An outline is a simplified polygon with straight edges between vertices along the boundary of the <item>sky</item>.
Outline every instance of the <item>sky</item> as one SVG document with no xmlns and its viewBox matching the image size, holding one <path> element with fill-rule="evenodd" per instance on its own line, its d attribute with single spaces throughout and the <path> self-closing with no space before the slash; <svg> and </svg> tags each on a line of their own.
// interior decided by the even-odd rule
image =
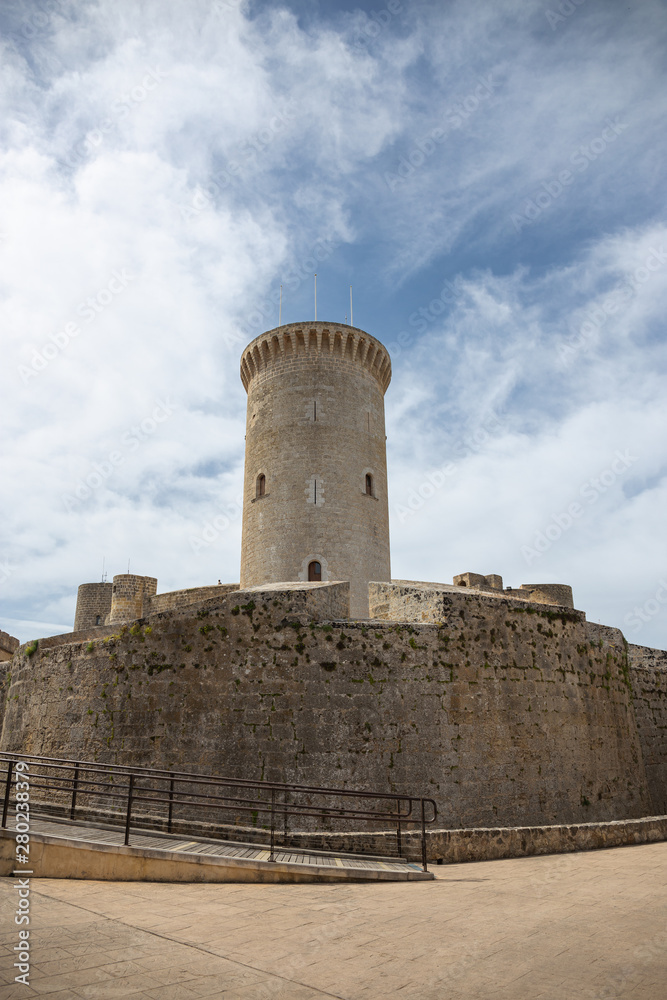
<svg viewBox="0 0 667 1000">
<path fill-rule="evenodd" d="M 386 396 L 392 576 L 449 583 L 458 572 L 501 573 L 506 584 L 567 582 L 589 619 L 621 628 L 630 643 L 667 647 L 666 500 L 667 134 L 667 3 L 662 0 L 388 0 L 366 3 L 260 0 L 5 0 L 0 9 L 0 302 L 1 318 L 0 627 L 23 640 L 71 630 L 78 585 L 129 571 L 158 578 L 158 592 L 239 579 L 245 404 L 238 363 L 245 343 L 278 323 L 277 297 L 282 283 L 284 323 L 313 318 L 313 272 L 318 273 L 318 318 L 349 323 L 349 285 L 354 287 L 354 324 L 382 340 L 392 355 L 393 379 Z"/>
</svg>

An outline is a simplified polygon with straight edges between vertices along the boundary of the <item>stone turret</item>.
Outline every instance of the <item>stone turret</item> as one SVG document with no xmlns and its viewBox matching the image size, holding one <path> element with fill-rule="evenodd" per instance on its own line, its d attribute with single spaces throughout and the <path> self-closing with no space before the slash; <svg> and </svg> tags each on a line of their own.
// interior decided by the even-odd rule
<svg viewBox="0 0 667 1000">
<path fill-rule="evenodd" d="M 150 606 L 150 598 L 157 593 L 157 579 L 130 574 L 121 574 L 113 577 L 113 581 L 110 614 L 108 619 L 109 623 L 129 621 L 142 617 L 148 610 Z"/>
<path fill-rule="evenodd" d="M 368 582 L 390 580 L 390 563 L 384 407 L 384 395 L 392 376 L 389 354 L 379 341 L 358 328 L 318 321 L 282 326 L 259 336 L 243 351 L 240 376 L 248 393 L 241 570 L 241 588 L 288 581 L 350 581 L 350 616 L 368 616 Z"/>
<path fill-rule="evenodd" d="M 95 626 L 104 625 L 111 610 L 112 598 L 112 584 L 107 582 L 81 584 L 78 589 L 74 628 L 74 632 L 88 629 Z"/>
</svg>

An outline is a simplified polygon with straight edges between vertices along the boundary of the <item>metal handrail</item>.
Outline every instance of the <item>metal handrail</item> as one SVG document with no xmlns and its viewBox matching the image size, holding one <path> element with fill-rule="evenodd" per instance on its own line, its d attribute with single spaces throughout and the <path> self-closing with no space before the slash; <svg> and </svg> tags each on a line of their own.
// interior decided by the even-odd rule
<svg viewBox="0 0 667 1000">
<path fill-rule="evenodd" d="M 19 779 L 14 766 L 20 761 L 30 766 L 30 789 L 44 789 L 50 792 L 72 793 L 69 808 L 70 819 L 74 819 L 77 803 L 85 796 L 125 801 L 125 844 L 128 845 L 133 821 L 132 808 L 138 802 L 167 806 L 167 831 L 172 831 L 174 808 L 232 810 L 236 813 L 270 814 L 270 861 L 274 861 L 276 818 L 283 817 L 286 838 L 288 817 L 313 817 L 324 820 L 363 820 L 395 824 L 399 857 L 402 849 L 402 828 L 411 823 L 421 827 L 422 866 L 427 870 L 426 849 L 426 827 L 437 820 L 437 808 L 434 799 L 391 792 L 374 792 L 244 779 L 138 766 L 118 765 L 0 751 L 0 777 L 5 779 L 2 828 L 6 827 L 12 785 Z M 300 796 L 362 800 L 359 806 L 333 804 L 319 807 L 309 801 L 299 801 Z M 214 794 L 196 790 L 197 785 L 210 789 Z M 145 787 L 146 782 L 159 783 L 159 787 Z M 372 802 L 377 802 L 378 809 L 371 808 Z M 151 817 L 141 816 L 144 823 Z M 178 785 L 188 785 L 186 791 Z"/>
</svg>

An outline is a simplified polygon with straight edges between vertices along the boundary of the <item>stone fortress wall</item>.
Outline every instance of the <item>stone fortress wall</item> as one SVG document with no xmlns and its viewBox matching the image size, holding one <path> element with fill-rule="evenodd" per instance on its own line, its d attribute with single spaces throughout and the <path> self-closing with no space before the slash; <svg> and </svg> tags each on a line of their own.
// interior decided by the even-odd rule
<svg viewBox="0 0 667 1000">
<path fill-rule="evenodd" d="M 392 367 L 384 346 L 363 331 L 343 325 L 317 322 L 282 326 L 255 339 L 242 354 L 241 376 L 248 395 L 241 584 L 206 586 L 157 594 L 157 579 L 129 573 L 79 588 L 74 632 L 23 645 L 0 636 L 0 679 L 4 711 L 0 748 L 11 751 L 224 774 L 245 778 L 425 795 L 437 800 L 442 843 L 456 827 L 500 854 L 510 840 L 527 840 L 517 827 L 539 827 L 544 844 L 605 842 L 606 834 L 577 835 L 580 824 L 619 823 L 631 839 L 634 820 L 667 813 L 667 652 L 629 645 L 619 630 L 589 623 L 565 584 L 524 584 L 513 590 L 496 574 L 460 573 L 451 585 L 390 579 L 384 404 Z M 307 582 L 311 562 L 321 566 L 321 582 Z M 653 822 L 652 837 L 663 836 L 667 819 Z"/>
<path fill-rule="evenodd" d="M 502 577 L 496 574 L 484 576 L 472 573 L 464 573 L 454 577 L 452 585 L 432 582 L 393 580 L 388 584 L 374 582 L 369 584 L 369 603 L 370 617 L 383 618 L 399 621 L 439 621 L 441 606 L 447 603 L 447 595 L 461 592 L 461 588 L 465 588 L 470 592 L 523 603 L 528 602 L 574 608 L 571 586 L 560 584 L 522 584 L 518 589 L 509 587 L 504 590 Z"/>
<path fill-rule="evenodd" d="M 440 828 L 590 823 L 654 815 L 665 810 L 667 763 L 665 744 L 667 653 L 628 646 L 619 631 L 589 624 L 581 611 L 468 587 L 375 583 L 369 600 L 378 617 L 373 620 L 350 620 L 348 583 L 282 584 L 214 595 L 196 604 L 154 612 L 132 623 L 106 625 L 85 642 L 68 635 L 21 648 L 13 659 L 1 744 L 7 750 L 233 774 L 242 777 L 426 794 L 437 799 Z M 396 621 L 387 608 L 402 606 L 410 615 Z"/>
<path fill-rule="evenodd" d="M 657 815 L 667 815 L 667 652 L 637 645 L 628 645 L 628 652 L 636 722 L 640 739 L 653 809 Z M 613 630 L 616 634 L 617 646 L 625 641 L 619 630 Z"/>
<path fill-rule="evenodd" d="M 105 582 L 79 585 L 74 626 L 74 633 L 87 631 L 108 624 L 134 620 L 150 613 L 193 604 L 217 595 L 238 589 L 238 584 L 221 584 L 198 587 L 157 594 L 157 578 L 129 574 L 115 575 L 112 583 Z"/>
<path fill-rule="evenodd" d="M 556 604 L 567 607 L 574 607 L 572 589 L 569 585 L 559 584 L 522 584 L 518 592 L 512 588 L 503 588 L 503 581 L 501 575 L 493 574 L 485 576 L 473 573 L 464 573 L 454 577 L 453 584 L 495 594 L 500 594 L 520 600 L 529 600 L 535 603 Z M 437 583 L 432 586 L 442 586 Z"/>
<path fill-rule="evenodd" d="M 308 581 L 308 565 L 316 561 L 321 567 L 321 580 L 350 580 L 352 616 L 361 617 L 368 615 L 368 582 L 391 579 L 390 562 L 384 395 L 392 376 L 389 354 L 379 341 L 358 328 L 322 322 L 285 325 L 258 336 L 243 352 L 240 375 L 248 394 L 241 567 L 242 588 L 283 581 Z M 263 493 L 257 485 L 263 475 Z"/>
<path fill-rule="evenodd" d="M 571 586 L 555 584 L 522 584 L 520 588 L 503 588 L 502 577 L 496 574 L 484 576 L 469 572 L 455 576 L 452 585 L 422 582 L 394 580 L 388 585 L 369 583 L 366 603 L 372 618 L 390 618 L 403 621 L 437 621 L 440 595 L 457 591 L 463 586 L 475 592 L 504 597 L 514 600 L 574 607 Z M 82 584 L 78 589 L 74 633 L 88 632 L 98 627 L 130 621 L 160 611 L 183 608 L 213 597 L 240 589 L 240 584 L 220 584 L 189 588 L 157 594 L 157 578 L 128 574 L 113 576 L 113 582 Z M 18 640 L 13 640 L 12 652 L 18 645 Z"/>
</svg>

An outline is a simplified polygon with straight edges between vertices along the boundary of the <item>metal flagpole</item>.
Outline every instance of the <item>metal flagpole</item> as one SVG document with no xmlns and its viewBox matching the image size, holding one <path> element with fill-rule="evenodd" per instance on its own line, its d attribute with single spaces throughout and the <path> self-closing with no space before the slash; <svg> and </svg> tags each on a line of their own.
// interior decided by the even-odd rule
<svg viewBox="0 0 667 1000">
<path fill-rule="evenodd" d="M 353 325 L 353 318 L 352 297 L 352 285 L 350 285 L 350 325 L 354 326 Z"/>
<path fill-rule="evenodd" d="M 314 292 L 315 312 L 315 320 L 317 320 L 317 273 L 315 273 L 314 278 Z"/>
<path fill-rule="evenodd" d="M 283 287 L 281 283 L 280 288 L 280 295 L 279 316 L 279 328 L 282 324 L 282 289 Z"/>
</svg>

